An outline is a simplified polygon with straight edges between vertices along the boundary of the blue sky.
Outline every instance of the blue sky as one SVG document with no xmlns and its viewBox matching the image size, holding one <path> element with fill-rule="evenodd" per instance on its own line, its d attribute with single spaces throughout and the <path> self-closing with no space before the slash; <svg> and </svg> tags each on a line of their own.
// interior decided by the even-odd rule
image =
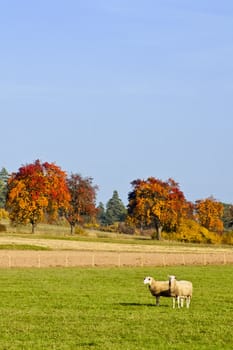
<svg viewBox="0 0 233 350">
<path fill-rule="evenodd" d="M 10 172 L 17 171 L 20 166 L 38 159 L 43 161 L 54 162 L 66 171 L 93 177 L 93 182 L 99 186 L 97 202 L 101 201 L 105 204 L 111 198 L 113 191 L 117 190 L 121 199 L 127 204 L 128 193 L 131 189 L 130 182 L 138 178 L 145 179 L 151 176 L 164 180 L 171 177 L 178 182 L 187 199 L 193 201 L 211 196 L 222 202 L 233 203 L 233 163 L 232 159 L 233 149 L 233 1 L 228 0 L 38 0 L 0 0 L 0 100 L 1 136 L 0 167 L 5 167 Z"/>
</svg>

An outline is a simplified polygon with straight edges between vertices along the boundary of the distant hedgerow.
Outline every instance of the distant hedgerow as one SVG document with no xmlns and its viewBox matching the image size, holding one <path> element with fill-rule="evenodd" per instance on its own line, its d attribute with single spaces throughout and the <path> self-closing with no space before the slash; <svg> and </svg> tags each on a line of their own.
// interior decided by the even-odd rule
<svg viewBox="0 0 233 350">
<path fill-rule="evenodd" d="M 195 221 L 190 219 L 186 219 L 181 222 L 177 231 L 177 232 L 168 233 L 164 233 L 163 237 L 166 239 L 170 239 L 179 241 L 183 242 L 198 243 L 211 243 L 215 244 L 223 242 L 222 241 L 222 235 L 212 232 L 205 228 Z"/>
</svg>

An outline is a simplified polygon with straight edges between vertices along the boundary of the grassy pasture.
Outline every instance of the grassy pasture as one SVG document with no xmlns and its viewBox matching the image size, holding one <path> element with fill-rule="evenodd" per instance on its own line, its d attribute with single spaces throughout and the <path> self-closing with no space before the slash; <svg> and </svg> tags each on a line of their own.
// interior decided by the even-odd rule
<svg viewBox="0 0 233 350">
<path fill-rule="evenodd" d="M 233 343 L 232 337 L 233 295 L 232 290 L 233 266 L 211 266 L 143 268 L 99 268 L 87 269 L 77 268 L 67 269 L 63 268 L 49 269 L 2 269 L 0 276 L 0 349 L 14 350 L 18 349 L 33 350 L 43 349 L 48 350 L 62 350 L 85 349 L 106 350 L 181 349 L 232 349 Z M 147 275 L 151 275 L 159 279 L 166 279 L 168 274 L 175 274 L 179 278 L 193 280 L 194 294 L 190 309 L 172 309 L 172 300 L 168 298 L 161 298 L 161 307 L 154 306 L 155 300 L 149 293 L 147 286 L 143 285 L 143 278 Z"/>
<path fill-rule="evenodd" d="M 29 238 L 30 240 L 37 239 L 47 239 L 71 241 L 91 242 L 121 244 L 152 246 L 170 247 L 171 245 L 174 247 L 192 247 L 196 249 L 203 248 L 207 248 L 213 250 L 217 248 L 232 249 L 232 245 L 222 244 L 190 243 L 186 243 L 175 241 L 164 240 L 160 241 L 155 241 L 147 236 L 141 236 L 118 233 L 106 232 L 84 228 L 82 234 L 70 235 L 70 226 L 66 223 L 60 224 L 46 224 L 40 223 L 36 228 L 36 233 L 32 234 L 31 231 L 31 225 L 19 225 L 16 227 L 12 226 L 7 218 L 0 221 L 6 226 L 6 232 L 0 233 L 0 238 L 6 236 L 25 238 Z M 11 247 L 4 247 L 1 249 L 11 249 Z M 34 246 L 32 250 L 38 250 Z M 12 248 L 17 250 L 17 247 Z"/>
</svg>

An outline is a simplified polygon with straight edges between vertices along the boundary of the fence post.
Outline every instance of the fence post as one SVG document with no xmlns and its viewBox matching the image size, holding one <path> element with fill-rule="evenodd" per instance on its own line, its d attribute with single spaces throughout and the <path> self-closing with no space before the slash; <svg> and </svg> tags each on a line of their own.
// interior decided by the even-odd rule
<svg viewBox="0 0 233 350">
<path fill-rule="evenodd" d="M 205 252 L 203 257 L 204 261 L 204 265 L 206 265 L 206 254 Z"/>
<path fill-rule="evenodd" d="M 41 257 L 39 253 L 38 258 L 38 267 L 41 268 Z"/>
<path fill-rule="evenodd" d="M 141 253 L 141 267 L 145 266 L 144 265 L 143 253 L 142 255 Z"/>
<path fill-rule="evenodd" d="M 8 256 L 8 260 L 9 268 L 13 267 L 12 266 L 11 256 L 9 254 Z"/>
<path fill-rule="evenodd" d="M 185 265 L 185 258 L 183 253 L 182 255 L 183 265 Z"/>
<path fill-rule="evenodd" d="M 121 259 L 120 252 L 118 252 L 118 267 L 122 266 L 121 265 Z"/>
<path fill-rule="evenodd" d="M 68 256 L 66 253 L 65 260 L 65 266 L 68 267 L 69 265 L 69 261 Z"/>
</svg>

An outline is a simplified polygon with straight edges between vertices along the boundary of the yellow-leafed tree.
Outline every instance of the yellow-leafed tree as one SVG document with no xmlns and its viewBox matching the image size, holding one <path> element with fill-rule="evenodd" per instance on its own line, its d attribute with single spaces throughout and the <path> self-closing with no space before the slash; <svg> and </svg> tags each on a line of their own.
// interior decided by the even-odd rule
<svg viewBox="0 0 233 350">
<path fill-rule="evenodd" d="M 198 222 L 204 227 L 206 228 L 210 231 L 219 232 L 221 233 L 223 230 L 223 223 L 222 218 L 224 209 L 223 204 L 217 201 L 212 197 L 209 197 L 209 198 L 201 200 L 197 200 L 195 203 L 195 208 Z"/>
<path fill-rule="evenodd" d="M 153 227 L 156 234 L 151 238 L 161 239 L 161 233 L 163 229 L 170 230 L 176 230 L 182 217 L 187 217 L 191 207 L 185 198 L 183 192 L 179 189 L 179 185 L 171 178 L 164 182 L 153 177 L 151 177 L 146 180 L 136 180 L 131 183 L 133 190 L 129 193 L 128 200 L 129 200 L 128 207 L 128 218 L 130 222 L 140 227 Z"/>
</svg>

